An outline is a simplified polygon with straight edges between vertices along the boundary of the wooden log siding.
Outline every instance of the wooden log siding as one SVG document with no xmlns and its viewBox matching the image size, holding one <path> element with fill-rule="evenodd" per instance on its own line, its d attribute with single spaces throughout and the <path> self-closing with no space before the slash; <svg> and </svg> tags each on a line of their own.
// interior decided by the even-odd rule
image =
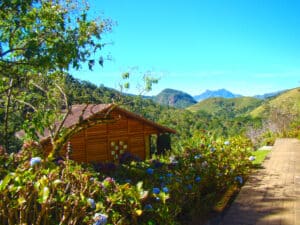
<svg viewBox="0 0 300 225">
<path fill-rule="evenodd" d="M 152 134 L 158 134 L 164 132 L 175 132 L 170 129 L 162 127 L 125 110 L 116 107 L 110 114 L 114 119 L 115 122 L 111 123 L 95 125 L 86 129 L 71 137 L 70 141 L 72 149 L 73 150 L 70 158 L 78 162 L 101 162 L 117 160 L 119 155 L 125 151 L 128 151 L 142 159 L 145 159 L 149 153 L 149 136 Z M 65 156 L 65 148 L 62 152 L 63 156 Z M 49 143 L 46 149 L 49 149 Z"/>
</svg>

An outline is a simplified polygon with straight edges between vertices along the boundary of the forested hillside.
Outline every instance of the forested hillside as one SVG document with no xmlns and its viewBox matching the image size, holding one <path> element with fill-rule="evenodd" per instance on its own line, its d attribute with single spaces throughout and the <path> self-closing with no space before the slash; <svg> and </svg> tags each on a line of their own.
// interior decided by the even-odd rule
<svg viewBox="0 0 300 225">
<path fill-rule="evenodd" d="M 153 97 L 153 100 L 158 103 L 164 105 L 173 107 L 178 108 L 185 108 L 198 102 L 190 95 L 181 91 L 170 89 L 165 89 L 162 91 L 157 95 Z"/>
<path fill-rule="evenodd" d="M 280 109 L 282 112 L 295 114 L 296 115 L 300 115 L 300 91 L 299 87 L 294 89 L 288 90 L 274 97 L 265 100 L 262 105 L 253 110 L 250 114 L 254 117 L 268 117 L 269 114 L 270 116 L 271 111 L 275 109 Z"/>
<path fill-rule="evenodd" d="M 263 101 L 255 98 L 249 97 L 238 97 L 236 98 L 210 98 L 202 101 L 194 105 L 189 107 L 188 109 L 194 112 L 198 111 L 202 111 L 215 115 L 220 115 L 225 114 L 230 117 L 245 115 L 251 111 L 259 106 Z"/>
</svg>

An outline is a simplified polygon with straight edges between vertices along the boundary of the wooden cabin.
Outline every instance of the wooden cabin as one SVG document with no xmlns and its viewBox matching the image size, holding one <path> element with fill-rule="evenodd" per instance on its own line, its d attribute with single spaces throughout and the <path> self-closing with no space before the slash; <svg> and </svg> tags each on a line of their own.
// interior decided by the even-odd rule
<svg viewBox="0 0 300 225">
<path fill-rule="evenodd" d="M 162 126 L 113 104 L 91 104 L 89 105 L 83 104 L 81 105 L 73 105 L 70 113 L 65 121 L 64 126 L 67 128 L 71 128 L 80 122 L 80 120 L 87 120 L 109 118 L 109 119 L 93 125 L 72 136 L 69 141 L 72 149 L 71 159 L 78 162 L 83 162 L 87 163 L 92 162 L 98 162 L 117 161 L 120 156 L 125 152 L 129 152 L 143 160 L 150 155 L 150 136 L 153 135 L 164 136 L 165 134 L 176 133 L 175 131 L 169 128 Z M 50 152 L 51 146 L 49 139 L 50 138 L 44 137 L 42 143 Z M 65 154 L 65 149 L 61 154 Z"/>
</svg>

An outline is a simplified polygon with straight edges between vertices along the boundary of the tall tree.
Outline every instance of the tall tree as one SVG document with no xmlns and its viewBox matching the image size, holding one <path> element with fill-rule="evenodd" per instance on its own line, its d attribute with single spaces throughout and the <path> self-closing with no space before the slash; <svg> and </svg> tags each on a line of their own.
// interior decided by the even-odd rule
<svg viewBox="0 0 300 225">
<path fill-rule="evenodd" d="M 14 131 L 12 127 L 14 115 L 18 112 L 22 114 L 26 111 L 32 132 L 35 128 L 34 124 L 39 125 L 36 127 L 44 127 L 52 123 L 56 118 L 52 116 L 55 111 L 58 112 L 63 107 L 68 107 L 63 90 L 65 76 L 71 67 L 76 69 L 80 68 L 81 63 L 86 62 L 91 70 L 97 60 L 102 67 L 103 65 L 103 57 L 95 58 L 97 51 L 101 49 L 104 45 L 101 38 L 102 33 L 111 30 L 111 20 L 101 19 L 89 19 L 87 15 L 89 8 L 85 1 L 79 3 L 75 0 L 21 0 L 1 0 L 0 5 L 0 112 L 1 119 L 4 125 L 0 127 L 2 137 L 0 145 L 4 145 L 8 152 L 10 148 L 9 137 Z"/>
</svg>

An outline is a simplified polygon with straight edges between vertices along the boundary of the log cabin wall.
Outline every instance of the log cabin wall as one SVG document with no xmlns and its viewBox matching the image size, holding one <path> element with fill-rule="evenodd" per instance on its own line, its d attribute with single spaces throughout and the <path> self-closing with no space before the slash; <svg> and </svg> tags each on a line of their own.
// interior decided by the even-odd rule
<svg viewBox="0 0 300 225">
<path fill-rule="evenodd" d="M 120 155 L 125 152 L 129 152 L 137 156 L 143 160 L 146 158 L 149 153 L 150 146 L 149 139 L 150 135 L 159 133 L 159 130 L 141 120 L 131 117 L 124 113 L 117 110 L 114 110 L 111 114 L 115 121 L 114 123 L 102 124 L 96 125 L 80 132 L 72 137 L 70 140 L 73 152 L 72 151 L 71 159 L 78 162 L 101 162 L 118 160 L 119 156 Z"/>
</svg>

